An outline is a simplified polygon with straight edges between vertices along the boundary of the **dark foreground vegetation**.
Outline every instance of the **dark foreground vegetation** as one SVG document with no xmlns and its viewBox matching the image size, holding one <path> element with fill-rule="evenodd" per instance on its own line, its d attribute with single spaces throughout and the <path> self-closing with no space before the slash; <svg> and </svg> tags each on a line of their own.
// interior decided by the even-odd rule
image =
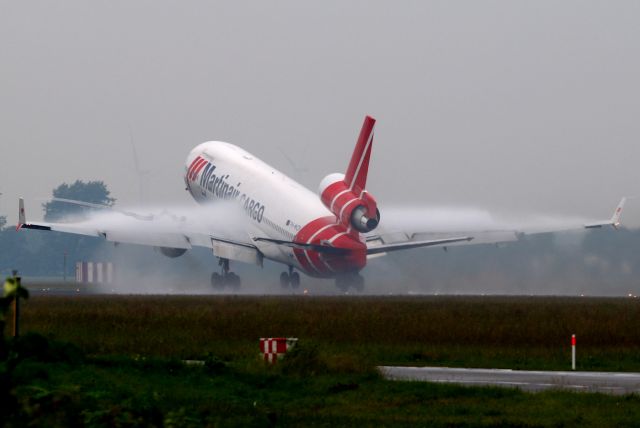
<svg viewBox="0 0 640 428">
<path fill-rule="evenodd" d="M 8 426 L 234 426 L 305 425 L 337 426 L 637 426 L 640 422 L 640 397 L 550 392 L 531 394 L 508 389 L 463 387 L 422 383 L 390 382 L 380 378 L 374 366 L 388 364 L 544 369 L 569 369 L 571 333 L 578 335 L 578 369 L 640 371 L 640 302 L 634 299 L 527 298 L 499 297 L 353 298 L 234 297 L 36 296 L 23 305 L 23 331 L 35 332 L 10 342 L 9 363 L 4 363 L 3 392 L 12 406 L 4 410 Z M 300 345 L 275 367 L 267 367 L 258 358 L 258 337 L 298 336 Z M 187 366 L 181 361 L 189 358 L 204 361 L 204 366 Z"/>
<path fill-rule="evenodd" d="M 640 371 L 640 299 L 623 298 L 507 297 L 312 297 L 160 296 L 38 296 L 25 303 L 22 328 L 73 343 L 90 355 L 134 355 L 194 359 L 210 352 L 228 360 L 253 359 L 257 353 L 259 337 L 295 337 L 315 343 L 329 356 L 348 355 L 364 365 L 427 364 L 473 367 L 560 370 L 570 368 L 570 336 L 576 333 L 578 342 L 578 368 L 582 370 L 609 370 Z"/>
</svg>

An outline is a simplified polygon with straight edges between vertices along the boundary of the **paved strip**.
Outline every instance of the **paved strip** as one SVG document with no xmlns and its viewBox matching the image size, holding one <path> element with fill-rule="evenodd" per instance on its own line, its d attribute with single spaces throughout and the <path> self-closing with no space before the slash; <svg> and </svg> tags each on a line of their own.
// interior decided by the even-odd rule
<svg viewBox="0 0 640 428">
<path fill-rule="evenodd" d="M 431 367 L 412 367 L 380 366 L 379 369 L 385 378 L 389 380 L 412 381 L 423 381 L 441 383 L 451 383 L 472 386 L 495 386 L 516 388 L 527 391 L 539 391 L 549 389 L 561 389 L 588 392 L 598 392 L 619 395 L 633 393 L 640 393 L 640 373 L 606 372 L 543 371 L 527 371 L 503 369 L 474 369 Z"/>
</svg>

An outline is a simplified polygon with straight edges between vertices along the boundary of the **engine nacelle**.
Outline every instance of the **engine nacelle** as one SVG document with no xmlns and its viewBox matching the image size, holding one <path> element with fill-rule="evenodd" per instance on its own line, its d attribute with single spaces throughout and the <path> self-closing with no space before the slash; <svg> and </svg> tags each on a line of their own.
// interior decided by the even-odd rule
<svg viewBox="0 0 640 428">
<path fill-rule="evenodd" d="M 375 229 L 378 225 L 380 220 L 380 212 L 376 207 L 375 217 L 368 217 L 366 206 L 360 205 L 352 211 L 350 221 L 351 225 L 357 230 L 362 233 L 366 233 L 371 231 Z"/>
<path fill-rule="evenodd" d="M 351 227 L 362 233 L 366 233 L 373 230 L 378 226 L 380 219 L 380 214 L 375 200 L 368 192 L 363 190 L 358 194 L 348 187 L 344 180 L 345 175 L 337 173 L 326 176 L 321 182 L 319 188 L 319 193 L 323 203 L 339 220 L 344 226 Z"/>
<path fill-rule="evenodd" d="M 163 255 L 170 258 L 176 258 L 182 256 L 188 250 L 184 248 L 162 247 L 156 247 L 157 250 Z"/>
</svg>

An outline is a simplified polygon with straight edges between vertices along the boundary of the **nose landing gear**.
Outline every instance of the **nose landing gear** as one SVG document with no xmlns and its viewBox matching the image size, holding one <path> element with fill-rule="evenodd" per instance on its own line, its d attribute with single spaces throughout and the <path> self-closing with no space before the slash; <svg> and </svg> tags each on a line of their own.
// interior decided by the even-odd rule
<svg viewBox="0 0 640 428">
<path fill-rule="evenodd" d="M 298 288 L 300 284 L 300 276 L 298 272 L 294 272 L 293 267 L 289 266 L 288 272 L 282 272 L 280 276 L 280 283 L 283 288 L 288 288 L 289 284 L 294 290 Z"/>
<path fill-rule="evenodd" d="M 219 260 L 219 264 L 221 267 L 221 273 L 215 272 L 211 275 L 211 285 L 216 289 L 222 289 L 227 286 L 236 289 L 240 288 L 241 282 L 240 277 L 235 273 L 230 271 L 230 264 L 228 259 L 220 258 Z"/>
</svg>

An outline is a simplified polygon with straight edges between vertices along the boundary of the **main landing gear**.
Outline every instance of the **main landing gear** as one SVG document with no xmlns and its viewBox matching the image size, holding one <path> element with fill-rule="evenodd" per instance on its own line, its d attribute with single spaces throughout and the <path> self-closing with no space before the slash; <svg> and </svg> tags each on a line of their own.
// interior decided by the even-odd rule
<svg viewBox="0 0 640 428">
<path fill-rule="evenodd" d="M 300 284 L 300 276 L 298 272 L 294 272 L 293 267 L 289 266 L 288 272 L 282 272 L 280 276 L 280 283 L 283 288 L 288 288 L 289 284 L 294 290 L 298 288 Z"/>
<path fill-rule="evenodd" d="M 211 275 L 211 284 L 214 288 L 218 289 L 222 289 L 226 286 L 236 289 L 240 288 L 241 282 L 240 277 L 236 274 L 230 271 L 229 261 L 228 259 L 220 258 L 219 260 L 219 264 L 221 267 L 221 273 L 215 272 Z"/>
<path fill-rule="evenodd" d="M 342 274 L 335 278 L 336 287 L 343 292 L 348 292 L 350 288 L 354 288 L 357 292 L 362 292 L 364 288 L 364 279 L 359 273 L 355 272 L 348 273 Z"/>
</svg>

